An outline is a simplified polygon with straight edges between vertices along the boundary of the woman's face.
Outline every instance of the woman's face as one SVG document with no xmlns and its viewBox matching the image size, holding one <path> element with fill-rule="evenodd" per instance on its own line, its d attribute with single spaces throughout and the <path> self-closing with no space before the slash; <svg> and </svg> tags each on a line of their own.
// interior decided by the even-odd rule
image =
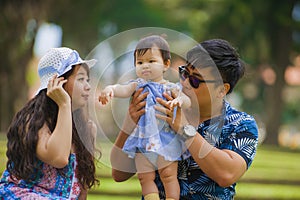
<svg viewBox="0 0 300 200">
<path fill-rule="evenodd" d="M 87 104 L 91 87 L 89 83 L 89 78 L 88 74 L 86 70 L 83 66 L 79 65 L 74 66 L 74 68 L 75 68 L 72 73 L 68 78 L 67 82 L 64 86 L 64 88 L 70 96 L 72 100 L 72 110 L 75 110 L 83 107 Z"/>
</svg>

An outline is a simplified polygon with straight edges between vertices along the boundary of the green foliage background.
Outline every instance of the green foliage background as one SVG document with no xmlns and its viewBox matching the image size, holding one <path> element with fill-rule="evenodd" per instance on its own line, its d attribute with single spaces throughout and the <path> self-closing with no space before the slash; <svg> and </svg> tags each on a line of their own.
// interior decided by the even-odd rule
<svg viewBox="0 0 300 200">
<path fill-rule="evenodd" d="M 259 149 L 257 156 L 252 166 L 238 185 L 237 199 L 300 199 L 298 190 L 300 177 L 298 171 L 299 151 L 288 152 L 282 148 L 270 146 L 264 144 L 279 146 L 280 129 L 287 126 L 290 131 L 288 140 L 294 142 L 293 148 L 297 149 L 300 145 L 299 137 L 292 137 L 300 134 L 300 110 L 298 104 L 300 100 L 300 85 L 288 85 L 284 76 L 286 68 L 294 65 L 295 58 L 299 55 L 300 45 L 299 38 L 300 24 L 298 15 L 300 4 L 298 0 L 277 1 L 267 0 L 263 1 L 257 0 L 141 0 L 126 1 L 122 0 L 53 0 L 28 0 L 24 1 L 12 0 L 0 0 L 0 54 L 1 58 L 0 77 L 0 131 L 3 138 L 13 116 L 27 101 L 30 83 L 35 78 L 29 72 L 32 67 L 33 53 L 33 48 L 38 28 L 44 23 L 53 23 L 62 27 L 63 32 L 62 45 L 71 47 L 78 50 L 81 55 L 86 55 L 98 44 L 110 37 L 123 31 L 144 27 L 160 27 L 175 30 L 186 34 L 200 42 L 207 39 L 216 38 L 222 38 L 228 40 L 236 47 L 247 64 L 247 73 L 245 77 L 238 85 L 234 94 L 241 100 L 240 109 L 254 115 L 259 122 L 262 131 L 267 133 L 264 143 Z M 99 168 L 99 174 L 102 180 L 102 185 L 94 191 L 104 193 L 109 190 L 108 185 L 117 185 L 110 179 L 110 169 Z M 138 199 L 140 191 L 137 180 L 133 178 L 132 182 L 121 183 L 119 189 L 137 194 L 133 199 Z M 272 69 L 277 77 L 272 85 L 266 83 L 262 77 L 262 71 L 267 68 Z M 0 171 L 5 168 L 5 139 L 1 139 L 0 150 Z M 92 193 L 88 199 L 98 199 L 98 195 L 94 198 Z M 108 199 L 105 195 L 100 199 Z"/>
<path fill-rule="evenodd" d="M 241 109 L 254 115 L 263 123 L 267 133 L 264 143 L 278 145 L 279 130 L 282 125 L 290 124 L 300 129 L 297 122 L 299 118 L 299 109 L 295 106 L 300 97 L 293 95 L 300 90 L 298 85 L 292 94 L 293 102 L 286 102 L 284 92 L 292 86 L 287 85 L 284 76 L 285 70 L 288 66 L 293 65 L 293 58 L 298 55 L 299 43 L 298 35 L 300 26 L 299 19 L 295 17 L 299 11 L 299 4 L 298 0 L 279 1 L 275 3 L 271 0 L 262 1 L 256 0 L 246 1 L 238 0 L 133 0 L 129 2 L 121 0 L 107 0 L 103 1 L 93 0 L 80 1 L 76 0 L 34 0 L 20 1 L 0 0 L 0 39 L 2 63 L 0 70 L 0 130 L 5 132 L 15 112 L 20 109 L 28 99 L 27 92 L 30 87 L 26 77 L 33 55 L 33 47 L 37 31 L 42 23 L 53 23 L 62 27 L 63 33 L 62 45 L 77 49 L 81 55 L 85 55 L 98 44 L 108 38 L 123 31 L 143 27 L 159 27 L 171 29 L 188 35 L 198 41 L 214 38 L 222 38 L 228 40 L 236 47 L 247 64 L 247 75 L 236 89 L 236 95 L 241 98 Z M 261 76 L 261 72 L 266 66 L 272 69 L 276 75 L 276 81 L 271 85 L 266 84 Z M 253 90 L 248 90 L 250 86 Z"/>
</svg>

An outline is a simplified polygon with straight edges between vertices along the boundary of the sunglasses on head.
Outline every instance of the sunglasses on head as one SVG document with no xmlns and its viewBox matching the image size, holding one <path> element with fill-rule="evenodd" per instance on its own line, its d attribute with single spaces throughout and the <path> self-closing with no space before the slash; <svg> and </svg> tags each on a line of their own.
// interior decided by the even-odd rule
<svg viewBox="0 0 300 200">
<path fill-rule="evenodd" d="M 188 78 L 189 80 L 190 85 L 194 88 L 197 89 L 201 83 L 215 83 L 220 81 L 216 80 L 202 80 L 193 75 L 190 75 L 188 71 L 186 70 L 186 66 L 179 66 L 179 75 L 181 80 L 184 81 Z"/>
</svg>

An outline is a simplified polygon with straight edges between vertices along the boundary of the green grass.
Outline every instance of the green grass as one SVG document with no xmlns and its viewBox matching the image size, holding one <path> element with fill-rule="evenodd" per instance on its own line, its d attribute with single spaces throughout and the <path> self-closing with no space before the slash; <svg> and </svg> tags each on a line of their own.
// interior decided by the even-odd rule
<svg viewBox="0 0 300 200">
<path fill-rule="evenodd" d="M 260 146 L 258 149 L 254 162 L 250 168 L 238 183 L 236 188 L 237 194 L 235 199 L 300 199 L 300 194 L 299 190 L 300 184 L 300 172 L 299 167 L 300 155 L 300 151 L 290 151 L 286 149 L 276 147 Z M 98 172 L 101 177 L 101 185 L 90 192 L 89 197 L 94 198 L 93 192 L 98 194 L 99 199 L 124 199 L 127 194 L 126 200 L 127 199 L 131 200 L 140 199 L 141 192 L 139 183 L 136 177 L 134 177 L 129 180 L 122 183 L 116 183 L 109 177 L 110 173 L 110 168 L 105 161 L 103 162 L 106 164 L 101 166 L 101 172 Z M 106 161 L 109 154 L 109 147 L 102 143 L 104 160 Z M 114 192 L 116 193 L 108 198 L 104 198 L 103 194 L 110 194 Z M 292 184 L 283 184 L 288 182 L 292 182 Z M 122 197 L 118 196 L 120 193 L 124 195 Z M 132 195 L 131 198 L 127 195 Z"/>
<path fill-rule="evenodd" d="M 257 154 L 252 165 L 242 178 L 243 179 L 257 180 L 280 181 L 300 181 L 300 172 L 299 168 L 300 158 L 300 152 L 292 151 L 287 151 L 284 149 L 269 147 L 264 146 L 260 146 L 258 149 Z"/>
<path fill-rule="evenodd" d="M 290 151 L 283 148 L 263 146 L 259 146 L 255 159 L 251 167 L 237 184 L 236 189 L 237 194 L 235 199 L 267 199 L 269 200 L 274 199 L 300 199 L 300 194 L 299 190 L 300 186 L 300 172 L 299 167 L 300 155 L 300 151 Z M 100 186 L 96 187 L 89 191 L 88 200 L 104 199 L 115 200 L 140 200 L 141 194 L 141 190 L 140 185 L 136 176 L 125 182 L 117 183 L 111 178 L 111 168 L 109 162 L 109 156 L 112 145 L 111 143 L 105 143 L 99 145 L 103 154 L 98 165 L 97 172 L 100 178 Z M 6 159 L 5 157 L 6 145 L 5 138 L 6 137 L 0 136 L 0 164 L 0 171 L 4 171 Z"/>
<path fill-rule="evenodd" d="M 288 185 L 268 184 L 247 183 L 239 182 L 236 187 L 237 194 L 235 199 L 249 199 L 250 196 L 251 198 L 252 199 L 296 199 L 300 199 L 299 187 L 300 189 L 299 185 Z"/>
<path fill-rule="evenodd" d="M 141 200 L 141 197 L 133 197 L 119 196 L 103 195 L 88 195 L 87 200 Z"/>
<path fill-rule="evenodd" d="M 91 191 L 94 191 L 100 193 L 101 193 L 102 190 L 108 193 L 115 193 L 116 191 L 120 193 L 126 193 L 134 195 L 140 195 L 140 185 L 138 179 L 135 177 L 123 182 L 116 182 L 111 178 L 101 178 L 100 182 L 101 182 L 99 187 Z"/>
<path fill-rule="evenodd" d="M 1 174 L 4 170 L 6 166 L 5 164 L 7 160 L 6 157 L 6 137 L 2 134 L 0 134 L 0 172 Z"/>
</svg>

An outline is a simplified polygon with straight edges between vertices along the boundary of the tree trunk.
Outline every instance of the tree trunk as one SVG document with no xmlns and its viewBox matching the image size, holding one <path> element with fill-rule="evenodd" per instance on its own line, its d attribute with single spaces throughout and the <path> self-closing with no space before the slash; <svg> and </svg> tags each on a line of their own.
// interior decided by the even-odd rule
<svg viewBox="0 0 300 200">
<path fill-rule="evenodd" d="M 0 8 L 0 27 L 4 28 L 0 32 L 0 47 L 1 45 L 0 53 L 1 57 L 0 80 L 0 132 L 6 132 L 11 121 L 16 112 L 22 107 L 27 100 L 28 85 L 26 83 L 26 75 L 28 63 L 32 57 L 32 52 L 36 31 L 39 23 L 35 21 L 37 13 L 41 12 L 39 1 L 7 1 L 2 1 Z"/>
<path fill-rule="evenodd" d="M 290 18 L 294 4 L 295 3 L 291 3 L 281 2 L 280 1 L 270 7 L 270 13 L 272 17 L 270 23 L 270 43 L 271 53 L 274 57 L 271 58 L 275 66 L 273 68 L 276 74 L 276 81 L 274 85 L 266 87 L 266 93 L 265 104 L 266 112 L 265 118 L 267 135 L 264 144 L 278 145 L 279 129 L 282 123 L 282 119 L 283 107 L 284 104 L 282 94 L 284 88 L 286 84 L 284 78 L 284 74 L 289 64 L 289 59 L 292 47 L 292 29 L 291 24 L 287 24 L 287 19 Z M 289 23 L 291 20 L 289 19 Z"/>
</svg>

